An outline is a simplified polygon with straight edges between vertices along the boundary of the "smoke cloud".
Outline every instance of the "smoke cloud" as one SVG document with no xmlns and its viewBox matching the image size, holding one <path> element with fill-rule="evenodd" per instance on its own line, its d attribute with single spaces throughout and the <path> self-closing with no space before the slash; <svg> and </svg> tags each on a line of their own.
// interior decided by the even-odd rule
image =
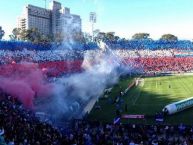
<svg viewBox="0 0 193 145">
<path fill-rule="evenodd" d="M 6 73 L 5 74 L 0 76 L 0 89 L 4 92 L 16 98 L 20 101 L 27 107 L 32 108 L 34 99 L 39 96 L 43 97 L 49 95 L 51 92 L 51 85 L 45 82 L 45 79 L 43 74 L 36 64 L 30 63 L 22 63 L 18 65 L 16 64 L 14 64 L 7 66 L 6 70 L 10 71 Z"/>
<path fill-rule="evenodd" d="M 85 108 L 92 100 L 96 101 L 103 93 L 104 89 L 113 85 L 117 83 L 119 79 L 120 75 L 127 73 L 131 71 L 131 67 L 127 66 L 122 59 L 115 55 L 112 50 L 107 47 L 103 42 L 100 46 L 100 50 L 85 51 L 82 66 L 83 70 L 82 72 L 68 75 L 58 78 L 51 84 L 46 83 L 42 71 L 38 69 L 38 65 L 30 64 L 25 63 L 21 65 L 25 66 L 20 68 L 15 68 L 16 71 L 11 72 L 8 76 L 2 76 L 0 79 L 1 82 L 0 87 L 3 91 L 19 99 L 25 106 L 30 107 L 34 107 L 35 111 L 40 112 L 44 112 L 49 115 L 56 119 L 69 119 L 74 118 L 81 117 L 88 111 L 93 108 L 92 106 L 88 107 L 86 111 Z M 72 30 L 78 30 L 79 25 L 73 24 L 73 17 L 71 16 L 63 30 L 65 35 L 64 41 L 58 50 L 64 54 L 68 54 L 69 51 L 73 52 L 73 46 L 77 44 L 73 40 Z M 69 29 L 64 29 L 68 26 L 72 28 Z M 46 96 L 48 97 L 41 97 Z"/>
<path fill-rule="evenodd" d="M 96 100 L 102 95 L 105 88 L 109 87 L 118 82 L 120 75 L 127 72 L 128 73 L 132 68 L 125 66 L 122 59 L 115 55 L 113 53 L 105 44 L 101 50 L 89 51 L 85 52 L 84 56 L 84 60 L 82 64 L 82 67 L 84 71 L 80 73 L 72 74 L 69 76 L 65 76 L 61 78 L 58 78 L 54 84 L 54 88 L 53 97 L 50 98 L 49 101 L 43 102 L 37 105 L 37 110 L 39 110 L 53 114 L 54 118 L 63 118 L 67 119 L 76 118 L 80 118 L 88 111 L 93 108 L 84 109 L 91 100 Z"/>
<path fill-rule="evenodd" d="M 114 54 L 112 50 L 107 47 L 103 42 L 99 47 L 102 49 L 85 51 L 82 66 L 82 72 L 62 76 L 64 77 L 55 78 L 51 85 L 46 81 L 47 79 L 43 72 L 45 72 L 39 68 L 38 64 L 24 62 L 20 64 L 12 64 L 6 66 L 7 73 L 0 76 L 0 89 L 4 92 L 11 95 L 19 100 L 27 107 L 32 108 L 37 112 L 44 112 L 49 115 L 56 119 L 62 119 L 81 118 L 88 111 L 92 110 L 92 105 L 85 109 L 89 102 L 96 101 L 103 93 L 104 89 L 110 87 L 118 82 L 120 75 L 129 73 L 133 68 L 129 66 L 126 66 L 124 60 L 118 56 Z"/>
</svg>

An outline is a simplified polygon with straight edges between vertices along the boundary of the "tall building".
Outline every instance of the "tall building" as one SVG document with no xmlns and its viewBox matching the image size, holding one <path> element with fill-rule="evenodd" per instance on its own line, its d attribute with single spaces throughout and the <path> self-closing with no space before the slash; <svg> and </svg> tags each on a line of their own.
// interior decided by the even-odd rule
<svg viewBox="0 0 193 145">
<path fill-rule="evenodd" d="M 55 36 L 60 33 L 62 32 L 66 33 L 77 32 L 81 32 L 81 19 L 79 15 L 75 15 L 70 13 L 70 10 L 71 9 L 62 7 L 61 3 L 54 1 L 52 1 L 49 5 L 49 9 L 47 9 L 31 5 L 30 4 L 24 7 L 22 15 L 18 18 L 18 22 L 17 27 L 23 29 L 37 28 L 39 31 L 40 32 L 45 35 L 51 35 Z"/>
</svg>

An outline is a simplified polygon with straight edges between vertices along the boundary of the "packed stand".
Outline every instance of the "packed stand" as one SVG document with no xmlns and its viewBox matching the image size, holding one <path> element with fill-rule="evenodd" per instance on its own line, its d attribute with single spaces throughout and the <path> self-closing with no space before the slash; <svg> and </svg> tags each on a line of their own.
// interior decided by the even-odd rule
<svg viewBox="0 0 193 145">
<path fill-rule="evenodd" d="M 68 130 L 59 129 L 45 122 L 40 122 L 32 111 L 23 107 L 18 101 L 13 98 L 6 95 L 2 96 L 0 102 L 0 143 L 4 144 L 13 145 L 31 145 L 35 144 L 40 145 L 79 145 L 132 145 L 136 144 L 143 145 L 151 145 L 149 144 L 158 145 L 168 145 L 175 144 L 186 145 L 193 144 L 193 126 L 188 126 L 181 124 L 177 126 L 157 125 L 152 125 L 116 124 L 103 124 L 97 121 L 91 122 L 84 120 L 75 120 Z"/>
<path fill-rule="evenodd" d="M 142 69 L 143 71 L 143 73 L 175 73 L 188 72 L 192 72 L 193 68 L 193 57 L 184 57 L 180 58 L 170 57 L 163 57 L 159 58 L 160 57 L 156 58 L 144 58 L 128 59 L 125 61 L 131 62 L 132 60 L 135 69 Z"/>
<path fill-rule="evenodd" d="M 72 60 L 76 59 L 74 60 L 82 59 L 84 54 L 84 51 L 65 51 L 57 50 L 41 51 L 37 51 L 33 50 L 33 51 L 25 49 L 23 51 L 15 50 L 17 51 L 1 50 L 0 51 L 0 64 L 8 64 L 13 62 L 11 61 L 19 62 L 23 61 L 30 62 L 37 62 L 37 63 L 49 61 L 57 61 Z"/>
<path fill-rule="evenodd" d="M 57 129 L 46 123 L 42 123 L 37 119 L 32 111 L 25 108 L 18 101 L 11 97 L 4 95 L 4 99 L 3 100 L 1 95 L 0 108 L 0 129 L 2 133 L 1 134 L 1 142 L 4 142 L 3 141 L 9 145 L 41 145 L 45 144 L 49 145 L 53 144 L 57 145 L 60 144 L 61 140 L 61 135 L 59 131 Z"/>
<path fill-rule="evenodd" d="M 15 68 L 16 64 L 24 62 L 29 62 L 38 63 L 40 69 L 41 69 L 49 75 L 47 76 L 58 76 L 67 73 L 80 71 L 82 70 L 81 66 L 84 59 L 89 55 L 90 60 L 97 55 L 101 56 L 101 52 L 102 53 L 110 51 L 111 55 L 118 57 L 123 60 L 124 63 L 128 63 L 127 65 L 134 68 L 133 70 L 141 70 L 138 72 L 146 73 L 150 73 L 157 72 L 161 73 L 170 72 L 191 72 L 193 69 L 193 44 L 189 41 L 176 41 L 168 42 L 164 41 L 142 40 L 133 40 L 129 41 L 123 41 L 125 42 L 118 41 L 109 45 L 111 49 L 105 51 L 105 50 L 96 49 L 97 45 L 93 43 L 82 45 L 81 44 L 79 49 L 76 44 L 77 49 L 66 49 L 56 44 L 37 44 L 22 42 L 0 41 L 0 75 L 12 72 Z M 116 43 L 116 48 L 111 45 L 115 45 Z M 54 49 L 57 47 L 59 49 Z"/>
</svg>

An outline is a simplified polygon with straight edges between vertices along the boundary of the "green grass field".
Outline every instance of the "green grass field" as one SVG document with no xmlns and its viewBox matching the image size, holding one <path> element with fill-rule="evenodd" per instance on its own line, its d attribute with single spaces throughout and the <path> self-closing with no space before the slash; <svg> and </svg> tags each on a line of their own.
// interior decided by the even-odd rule
<svg viewBox="0 0 193 145">
<path fill-rule="evenodd" d="M 164 106 L 173 102 L 181 100 L 193 96 L 193 76 L 189 75 L 190 76 L 183 75 L 179 76 L 170 76 L 152 77 L 148 77 L 144 78 L 144 86 L 136 86 L 129 90 L 129 91 L 123 98 L 123 103 L 121 106 L 122 114 L 142 114 L 150 116 L 154 115 L 156 112 L 160 112 Z M 119 84 L 113 87 L 112 91 L 109 95 L 107 99 L 105 98 L 100 98 L 98 102 L 94 106 L 100 105 L 102 109 L 95 109 L 95 106 L 88 116 L 88 119 L 93 120 L 99 120 L 105 122 L 112 122 L 116 114 L 116 105 L 112 103 L 116 96 L 119 95 L 120 90 L 127 88 L 128 84 L 132 82 L 134 78 L 127 78 L 120 80 Z M 188 124 L 193 124 L 193 108 L 181 112 L 167 117 L 166 116 L 165 124 L 177 124 L 181 123 Z M 134 119 L 126 120 L 122 120 L 123 123 L 138 123 L 151 124 L 155 123 L 154 118 L 149 118 L 144 120 Z M 126 103 L 129 108 L 126 112 L 125 108 Z"/>
</svg>

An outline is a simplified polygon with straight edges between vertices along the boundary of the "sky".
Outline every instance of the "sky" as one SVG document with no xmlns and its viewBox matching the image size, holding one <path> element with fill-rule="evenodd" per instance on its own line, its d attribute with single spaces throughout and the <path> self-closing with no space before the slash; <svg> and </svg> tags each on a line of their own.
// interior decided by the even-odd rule
<svg viewBox="0 0 193 145">
<path fill-rule="evenodd" d="M 150 37 L 154 39 L 158 39 L 164 34 L 169 33 L 173 34 L 177 36 L 181 39 L 186 39 L 193 40 L 193 0 L 56 0 L 62 3 L 62 6 L 71 8 L 71 13 L 80 15 L 82 19 L 82 28 L 83 32 L 87 32 L 91 29 L 89 21 L 89 13 L 94 11 L 97 15 L 97 22 L 93 28 L 98 29 L 103 32 L 115 32 L 115 34 L 121 37 L 127 38 L 131 38 L 133 34 L 141 32 L 145 32 L 150 33 Z M 5 31 L 7 35 L 3 38 L 8 40 L 8 35 L 11 33 L 12 29 L 16 27 L 16 22 L 17 18 L 22 12 L 24 6 L 28 4 L 35 5 L 41 7 L 45 7 L 45 0 L 0 0 L 0 25 Z M 47 0 L 47 8 L 49 1 L 51 0 Z"/>
</svg>

